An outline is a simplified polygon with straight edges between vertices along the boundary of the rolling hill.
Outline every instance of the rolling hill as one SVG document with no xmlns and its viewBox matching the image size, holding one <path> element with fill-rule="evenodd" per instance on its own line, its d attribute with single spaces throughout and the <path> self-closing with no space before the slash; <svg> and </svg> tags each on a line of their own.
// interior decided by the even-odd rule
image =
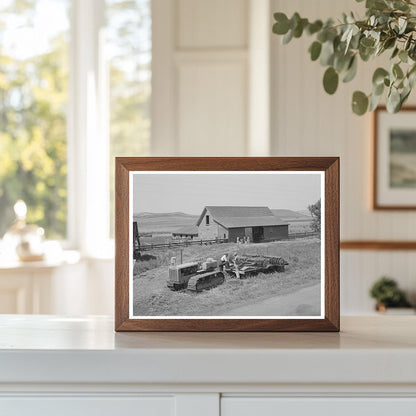
<svg viewBox="0 0 416 416">
<path fill-rule="evenodd" d="M 180 212 L 166 213 L 156 213 L 142 212 L 144 213 L 133 214 L 133 220 L 138 222 L 139 233 L 157 233 L 159 234 L 166 233 L 170 234 L 180 228 L 194 225 L 199 217 L 196 215 L 192 215 Z"/>
<path fill-rule="evenodd" d="M 273 214 L 278 217 L 284 221 L 311 221 L 312 217 L 310 215 L 306 215 L 306 211 L 295 211 L 287 209 L 272 209 Z"/>
</svg>

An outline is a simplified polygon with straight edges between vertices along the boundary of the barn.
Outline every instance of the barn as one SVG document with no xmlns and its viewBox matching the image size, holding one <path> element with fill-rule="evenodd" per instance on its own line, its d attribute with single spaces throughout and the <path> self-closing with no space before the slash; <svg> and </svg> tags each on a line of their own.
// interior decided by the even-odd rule
<svg viewBox="0 0 416 416">
<path fill-rule="evenodd" d="M 206 206 L 203 210 L 197 222 L 198 232 L 198 237 L 204 240 L 215 239 L 225 239 L 231 242 L 235 242 L 238 238 L 249 237 L 251 242 L 273 241 L 287 238 L 289 224 L 283 222 L 277 217 L 272 212 L 268 207 L 228 206 Z"/>
<path fill-rule="evenodd" d="M 187 227 L 183 227 L 173 232 L 172 235 L 175 238 L 184 238 L 193 239 L 193 238 L 198 236 L 198 227 L 194 226 L 189 226 Z"/>
</svg>

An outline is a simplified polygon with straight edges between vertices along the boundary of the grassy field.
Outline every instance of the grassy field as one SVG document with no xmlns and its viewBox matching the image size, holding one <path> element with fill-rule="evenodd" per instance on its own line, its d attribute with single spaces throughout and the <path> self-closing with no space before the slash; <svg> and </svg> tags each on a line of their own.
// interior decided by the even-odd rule
<svg viewBox="0 0 416 416">
<path fill-rule="evenodd" d="M 293 221 L 289 222 L 289 234 L 300 233 L 309 232 L 313 231 L 312 226 L 311 228 L 312 222 L 311 220 L 300 220 L 298 221 Z"/>
<path fill-rule="evenodd" d="M 198 218 L 197 216 L 181 213 L 168 213 L 154 214 L 149 213 L 149 214 L 133 214 L 133 220 L 138 222 L 139 233 L 168 234 L 171 235 L 171 233 L 181 228 L 195 225 Z"/>
<path fill-rule="evenodd" d="M 243 280 L 227 278 L 224 284 L 202 293 L 174 292 L 167 288 L 168 266 L 171 257 L 176 257 L 180 262 L 181 254 L 180 249 L 150 252 L 155 257 L 148 261 L 136 263 L 134 269 L 133 292 L 134 304 L 133 308 L 135 316 L 186 315 L 201 315 L 205 316 L 220 315 L 228 311 L 248 304 L 252 304 L 279 294 L 291 293 L 300 288 L 306 287 L 320 282 L 320 240 L 316 238 L 289 241 L 244 245 L 229 243 L 187 247 L 182 250 L 182 262 L 195 261 L 202 262 L 208 257 L 219 259 L 224 253 L 255 254 L 272 255 L 282 257 L 289 262 L 284 273 L 262 274 Z"/>
</svg>

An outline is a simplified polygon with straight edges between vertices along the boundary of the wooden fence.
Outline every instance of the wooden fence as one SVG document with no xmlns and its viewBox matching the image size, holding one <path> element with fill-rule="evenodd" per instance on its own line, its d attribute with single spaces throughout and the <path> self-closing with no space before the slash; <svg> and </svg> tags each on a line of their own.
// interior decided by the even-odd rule
<svg viewBox="0 0 416 416">
<path fill-rule="evenodd" d="M 214 244 L 227 243 L 229 240 L 225 239 L 197 240 L 195 239 L 193 240 L 181 240 L 177 241 L 173 240 L 169 242 L 165 243 L 141 243 L 140 247 L 141 251 L 147 251 L 156 249 L 175 248 L 180 248 L 187 247 L 191 245 L 210 245 Z M 302 233 L 293 233 L 288 235 L 288 240 L 311 237 L 320 235 L 316 232 L 304 232 Z"/>
<path fill-rule="evenodd" d="M 141 250 L 146 251 L 156 249 L 167 248 L 186 247 L 192 245 L 209 245 L 214 244 L 225 243 L 229 241 L 226 239 L 213 239 L 211 240 L 191 240 L 171 241 L 167 243 L 152 243 L 148 244 L 144 243 L 141 243 Z"/>
<path fill-rule="evenodd" d="M 312 232 L 308 232 L 294 233 L 289 234 L 288 239 L 294 239 L 301 238 L 312 237 L 314 236 L 319 237 L 321 233 L 313 231 Z"/>
</svg>

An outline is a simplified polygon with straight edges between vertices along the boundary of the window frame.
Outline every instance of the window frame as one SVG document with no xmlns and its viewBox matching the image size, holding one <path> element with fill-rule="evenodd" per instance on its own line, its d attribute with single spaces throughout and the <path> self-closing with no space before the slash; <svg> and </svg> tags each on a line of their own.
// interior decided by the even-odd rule
<svg viewBox="0 0 416 416">
<path fill-rule="evenodd" d="M 108 72 L 105 57 L 105 0 L 71 0 L 71 14 L 69 104 L 67 123 L 67 158 L 68 170 L 67 185 L 68 189 L 67 238 L 66 247 L 79 250 L 84 257 L 111 258 L 114 253 L 114 243 L 109 234 L 109 161 Z"/>
</svg>

